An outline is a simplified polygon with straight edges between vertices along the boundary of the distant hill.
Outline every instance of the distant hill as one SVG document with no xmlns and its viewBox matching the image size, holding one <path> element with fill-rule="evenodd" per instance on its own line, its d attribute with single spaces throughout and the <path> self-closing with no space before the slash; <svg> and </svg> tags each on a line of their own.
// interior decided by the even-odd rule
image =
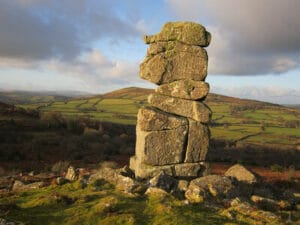
<svg viewBox="0 0 300 225">
<path fill-rule="evenodd" d="M 0 91 L 0 102 L 2 102 L 12 104 L 18 104 L 39 103 L 44 102 L 59 101 L 63 101 L 68 100 L 75 97 L 82 96 L 87 96 L 92 95 L 84 92 L 70 91 L 57 92 L 53 91 L 40 92 L 20 91 Z"/>
</svg>

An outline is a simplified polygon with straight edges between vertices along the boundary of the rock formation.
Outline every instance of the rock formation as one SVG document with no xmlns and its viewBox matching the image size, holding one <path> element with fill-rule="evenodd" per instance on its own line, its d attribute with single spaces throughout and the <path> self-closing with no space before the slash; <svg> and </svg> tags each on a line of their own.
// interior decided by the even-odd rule
<svg viewBox="0 0 300 225">
<path fill-rule="evenodd" d="M 164 25 L 162 29 L 158 34 L 151 36 L 145 36 L 144 40 L 146 44 L 150 44 L 146 57 L 140 66 L 140 77 L 158 85 L 156 92 L 148 97 L 149 106 L 140 109 L 138 113 L 136 132 L 137 137 L 136 146 L 136 155 L 131 158 L 130 163 L 130 168 L 134 171 L 137 177 L 145 178 L 152 177 L 161 171 L 174 177 L 190 178 L 201 176 L 205 168 L 205 163 L 206 156 L 209 146 L 209 140 L 210 134 L 207 124 L 210 120 L 212 112 L 203 102 L 209 91 L 209 86 L 206 82 L 208 58 L 206 50 L 203 48 L 209 45 L 211 37 L 204 27 L 199 24 L 191 22 L 169 22 Z"/>
</svg>

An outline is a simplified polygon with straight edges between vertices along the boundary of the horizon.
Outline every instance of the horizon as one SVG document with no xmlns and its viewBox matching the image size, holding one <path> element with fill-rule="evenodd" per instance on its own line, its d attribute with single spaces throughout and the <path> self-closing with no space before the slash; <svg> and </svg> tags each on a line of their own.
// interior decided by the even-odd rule
<svg viewBox="0 0 300 225">
<path fill-rule="evenodd" d="M 119 2 L 113 1 L 98 1 L 74 2 L 70 0 L 62 2 L 58 1 L 14 0 L 0 3 L 0 12 L 2 17 L 0 23 L 1 36 L 0 41 L 0 89 L 25 91 L 84 92 L 95 94 L 101 94 L 131 86 L 146 88 L 155 88 L 155 85 L 141 79 L 138 74 L 138 66 L 146 55 L 147 45 L 143 43 L 141 36 L 158 33 L 165 22 L 182 20 L 198 22 L 205 26 L 212 35 L 211 45 L 207 48 L 209 58 L 208 75 L 206 81 L 210 84 L 211 92 L 218 94 L 240 98 L 257 100 L 280 104 L 300 104 L 300 92 L 299 88 L 300 78 L 300 22 L 297 18 L 300 2 L 296 0 L 279 1 L 269 0 L 262 2 L 258 0 L 251 1 L 225 0 L 220 3 L 216 0 L 204 0 L 200 2 L 192 0 L 183 2 L 178 0 L 161 0 L 153 2 L 145 0 L 136 2 L 131 0 Z"/>
</svg>

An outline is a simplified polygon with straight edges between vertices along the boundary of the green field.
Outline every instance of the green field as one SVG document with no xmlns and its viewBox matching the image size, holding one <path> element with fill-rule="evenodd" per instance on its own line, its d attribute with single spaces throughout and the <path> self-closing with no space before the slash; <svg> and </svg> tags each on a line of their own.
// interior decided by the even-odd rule
<svg viewBox="0 0 300 225">
<path fill-rule="evenodd" d="M 250 100 L 244 100 L 211 94 L 206 100 L 206 104 L 212 109 L 213 113 L 211 128 L 212 138 L 233 141 L 241 141 L 249 143 L 266 143 L 284 145 L 299 146 L 300 142 L 300 131 L 299 127 L 300 115 L 300 110 L 287 108 L 282 106 Z M 18 105 L 24 108 L 33 109 L 38 109 L 41 113 L 50 112 L 55 112 L 60 113 L 66 117 L 85 117 L 96 120 L 125 124 L 136 124 L 136 116 L 139 108 L 146 104 L 147 95 L 152 92 L 149 89 L 126 88 L 97 97 L 93 97 L 52 102 L 49 104 L 38 104 L 38 103 Z M 298 123 L 298 126 L 293 127 L 294 122 Z"/>
</svg>

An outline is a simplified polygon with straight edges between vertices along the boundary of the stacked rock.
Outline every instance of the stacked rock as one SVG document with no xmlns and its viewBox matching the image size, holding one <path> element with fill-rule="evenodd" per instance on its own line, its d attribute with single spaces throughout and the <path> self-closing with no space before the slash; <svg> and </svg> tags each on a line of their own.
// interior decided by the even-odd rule
<svg viewBox="0 0 300 225">
<path fill-rule="evenodd" d="M 169 175 L 176 177 L 189 178 L 201 176 L 205 169 L 204 164 L 209 146 L 210 133 L 207 124 L 210 120 L 212 112 L 203 102 L 209 91 L 209 84 L 204 82 L 207 75 L 207 70 L 208 58 L 206 50 L 202 48 L 209 45 L 211 37 L 204 27 L 199 24 L 191 22 L 169 22 L 164 25 L 162 29 L 158 34 L 151 36 L 145 36 L 144 40 L 146 44 L 150 44 L 145 60 L 140 64 L 140 77 L 158 85 L 156 91 L 148 97 L 149 106 L 140 109 L 138 113 L 136 132 L 136 155 L 130 159 L 130 168 L 134 170 L 137 177 L 146 178 L 151 177 L 161 171 Z"/>
</svg>

